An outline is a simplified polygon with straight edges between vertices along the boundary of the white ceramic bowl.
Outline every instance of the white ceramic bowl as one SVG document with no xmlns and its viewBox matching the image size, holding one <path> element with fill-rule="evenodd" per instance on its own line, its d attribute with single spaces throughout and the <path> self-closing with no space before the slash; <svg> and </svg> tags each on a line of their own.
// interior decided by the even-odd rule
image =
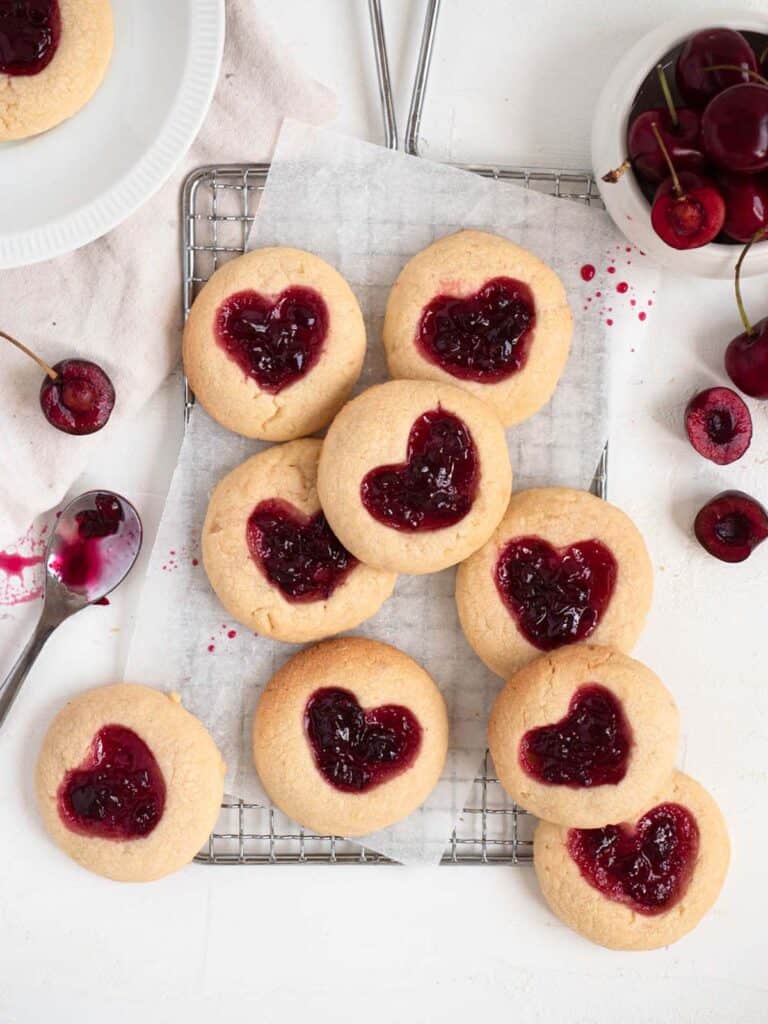
<svg viewBox="0 0 768 1024">
<path fill-rule="evenodd" d="M 161 187 L 195 138 L 209 106 L 219 72 L 224 38 L 224 0 L 112 0 L 115 30 L 114 52 L 105 79 L 90 102 L 74 117 L 34 138 L 0 144 L 0 269 L 33 263 L 70 252 L 113 229 Z"/>
<path fill-rule="evenodd" d="M 655 233 L 650 224 L 650 207 L 631 172 L 625 173 L 617 184 L 605 184 L 600 179 L 602 174 L 620 165 L 626 157 L 626 142 L 629 114 L 637 92 L 646 77 L 664 55 L 691 35 L 704 28 L 725 26 L 739 30 L 760 32 L 768 35 L 768 15 L 755 11 L 714 9 L 681 17 L 666 23 L 640 39 L 615 66 L 602 91 L 595 112 L 592 135 L 592 165 L 605 206 L 617 226 L 629 241 L 634 243 L 658 264 L 677 273 L 714 278 L 731 278 L 741 247 L 711 243 L 699 248 L 682 251 L 667 246 Z M 742 271 L 745 277 L 768 273 L 768 241 L 751 249 Z"/>
</svg>

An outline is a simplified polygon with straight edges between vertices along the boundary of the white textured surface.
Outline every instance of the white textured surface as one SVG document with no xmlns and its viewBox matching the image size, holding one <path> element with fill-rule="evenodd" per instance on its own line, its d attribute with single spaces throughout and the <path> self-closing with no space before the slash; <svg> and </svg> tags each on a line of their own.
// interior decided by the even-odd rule
<svg viewBox="0 0 768 1024">
<path fill-rule="evenodd" d="M 578 273 L 586 251 L 601 265 L 625 245 L 603 212 L 510 186 L 288 120 L 284 124 L 249 246 L 284 244 L 308 250 L 326 259 L 346 277 L 360 301 L 368 332 L 368 353 L 357 391 L 388 379 L 380 337 L 388 291 L 405 262 L 431 242 L 463 227 L 493 230 L 529 248 L 555 268 L 566 286 L 576 323 L 569 362 L 552 402 L 528 422 L 506 432 L 517 488 L 548 483 L 589 488 L 607 436 L 608 347 L 633 347 L 646 328 L 626 301 L 610 326 L 586 298 L 600 285 L 607 289 L 607 273 L 587 285 Z M 129 677 L 146 678 L 161 663 L 160 684 L 178 687 L 186 706 L 210 727 L 228 765 L 227 792 L 262 803 L 267 799 L 252 767 L 250 723 L 261 690 L 273 672 L 298 649 L 239 629 L 237 638 L 227 638 L 221 620 L 227 618 L 199 566 L 193 565 L 209 493 L 221 477 L 260 446 L 227 432 L 196 407 L 185 438 L 153 555 L 127 668 Z M 395 644 L 426 667 L 445 695 L 451 726 L 449 756 L 439 784 L 421 809 L 401 823 L 368 837 L 365 846 L 408 864 L 437 864 L 464 805 L 486 747 L 486 721 L 500 681 L 481 664 L 462 637 L 453 596 L 455 569 L 423 577 L 400 577 L 393 596 L 357 633 Z M 633 280 L 638 294 L 650 294 L 658 276 L 635 254 Z"/>
<path fill-rule="evenodd" d="M 725 342 L 738 328 L 728 284 L 669 279 L 645 346 L 645 363 L 619 374 L 613 399 L 624 428 L 615 438 L 612 495 L 648 529 L 658 574 L 654 610 L 638 651 L 672 688 L 681 706 L 686 733 L 684 765 L 713 791 L 724 810 L 735 840 L 731 872 L 718 906 L 696 932 L 672 948 L 642 955 L 604 952 L 568 932 L 547 912 L 528 869 L 218 869 L 194 866 L 157 886 L 121 887 L 87 875 L 50 847 L 32 806 L 31 769 L 44 725 L 68 695 L 121 675 L 148 551 L 138 572 L 108 608 L 90 610 L 66 626 L 41 658 L 0 738 L 0 907 L 1 939 L 0 1018 L 4 1024 L 35 1024 L 47 1020 L 121 1024 L 256 1020 L 263 1024 L 318 1022 L 461 1024 L 479 1018 L 545 1024 L 764 1024 L 766 1017 L 765 923 L 768 907 L 763 852 L 766 848 L 765 584 L 766 548 L 744 569 L 707 562 L 689 540 L 688 525 L 698 501 L 733 480 L 767 496 L 764 447 L 745 465 L 717 471 L 685 449 L 678 414 L 690 391 L 721 378 L 720 358 Z M 588 0 L 549 0 L 529 9 L 501 0 L 455 0 L 445 6 L 438 62 L 425 128 L 433 138 L 453 122 L 458 156 L 587 165 L 591 107 L 616 57 L 663 18 L 700 7 L 698 0 L 617 0 L 598 11 Z M 380 129 L 365 4 L 346 0 L 260 0 L 263 8 L 305 70 L 336 88 L 341 97 L 340 129 L 377 141 Z M 182 430 L 178 385 L 161 392 L 138 422 L 124 427 L 77 487 L 114 486 L 137 499 L 150 537 L 156 528 Z M 385 7 L 402 114 L 407 102 L 422 3 L 387 0 Z M 757 316 L 765 313 L 765 282 L 748 282 L 746 296 Z M 0 619 L 3 663 L 7 665 L 19 625 Z M 768 433 L 765 411 L 751 403 L 762 445 Z M 469 7 L 480 14 L 461 22 Z"/>
</svg>

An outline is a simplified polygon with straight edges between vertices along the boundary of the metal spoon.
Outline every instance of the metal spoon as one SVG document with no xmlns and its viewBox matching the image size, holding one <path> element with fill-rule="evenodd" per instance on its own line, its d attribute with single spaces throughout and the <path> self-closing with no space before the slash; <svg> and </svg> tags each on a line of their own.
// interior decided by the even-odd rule
<svg viewBox="0 0 768 1024">
<path fill-rule="evenodd" d="M 142 540 L 142 523 L 134 506 L 123 497 L 110 491 L 94 490 L 82 494 L 64 508 L 49 539 L 45 554 L 45 583 L 43 608 L 37 627 L 0 688 L 0 728 L 4 722 L 20 689 L 43 646 L 57 627 L 70 616 L 88 606 L 102 600 L 122 582 L 132 567 L 140 551 Z M 99 505 L 108 510 L 111 518 L 103 528 L 115 531 L 100 536 Z M 84 517 L 95 516 L 94 527 L 82 525 Z"/>
</svg>

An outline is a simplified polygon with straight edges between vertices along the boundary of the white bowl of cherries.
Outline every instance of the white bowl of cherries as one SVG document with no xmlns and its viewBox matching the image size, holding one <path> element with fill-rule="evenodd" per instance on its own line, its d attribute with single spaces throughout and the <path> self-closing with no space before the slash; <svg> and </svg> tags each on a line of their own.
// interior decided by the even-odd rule
<svg viewBox="0 0 768 1024">
<path fill-rule="evenodd" d="M 607 211 L 624 235 L 659 264 L 679 273 L 715 278 L 731 278 L 745 243 L 754 242 L 740 272 L 748 276 L 768 273 L 768 16 L 757 11 L 707 11 L 670 21 L 642 38 L 615 67 L 598 101 L 592 136 L 592 164 Z"/>
</svg>

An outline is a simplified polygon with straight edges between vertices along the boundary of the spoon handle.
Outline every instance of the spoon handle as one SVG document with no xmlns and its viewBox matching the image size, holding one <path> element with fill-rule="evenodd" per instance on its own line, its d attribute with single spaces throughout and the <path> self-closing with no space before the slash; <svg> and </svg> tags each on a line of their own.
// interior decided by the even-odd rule
<svg viewBox="0 0 768 1024">
<path fill-rule="evenodd" d="M 0 686 L 0 728 L 1 728 L 20 689 L 25 680 L 28 673 L 44 645 L 59 623 L 48 618 L 43 614 L 35 630 L 7 676 Z"/>
</svg>

